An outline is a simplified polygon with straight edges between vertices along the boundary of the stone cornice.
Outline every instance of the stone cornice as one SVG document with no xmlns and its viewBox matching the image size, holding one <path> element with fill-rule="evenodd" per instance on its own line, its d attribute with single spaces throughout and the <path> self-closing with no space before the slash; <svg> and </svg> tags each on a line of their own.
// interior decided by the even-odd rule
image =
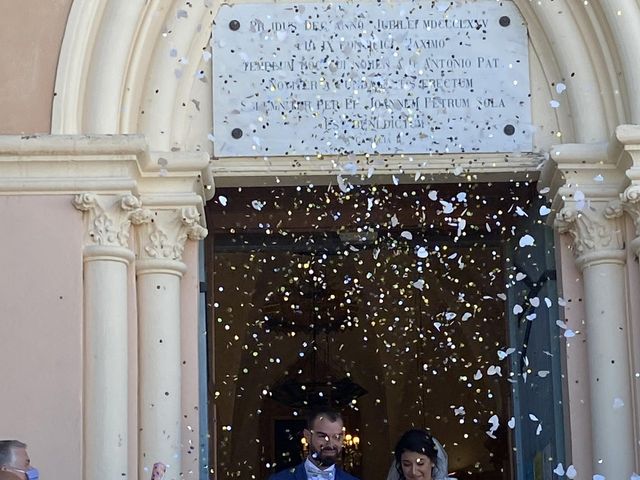
<svg viewBox="0 0 640 480">
<path fill-rule="evenodd" d="M 571 206 L 577 192 L 588 200 L 601 200 L 608 201 L 616 199 L 629 182 L 625 174 L 626 165 L 620 154 L 621 149 L 617 140 L 610 142 L 605 142 L 590 144 L 565 144 L 552 147 L 540 180 L 540 186 L 549 188 L 547 197 L 551 199 L 552 205 L 549 219 L 551 223 L 557 214 L 567 205 Z"/>
<path fill-rule="evenodd" d="M 433 182 L 441 182 L 537 180 L 544 155 L 538 153 L 522 154 L 471 153 L 422 155 L 418 154 L 408 155 L 399 153 L 387 155 L 342 156 L 336 155 L 277 157 L 234 157 L 214 158 L 211 163 L 211 170 L 218 186 L 256 185 L 297 185 L 304 182 L 318 184 L 335 180 L 336 175 L 342 175 L 348 178 L 351 183 L 386 182 L 415 183 L 417 178 L 422 177 L 422 181 Z"/>
<path fill-rule="evenodd" d="M 191 206 L 189 207 L 165 209 L 161 208 L 148 210 L 144 218 L 136 228 L 137 242 L 137 259 L 144 262 L 152 260 L 167 261 L 181 261 L 186 241 L 191 240 L 199 241 L 205 238 L 209 231 L 200 225 L 200 214 L 197 208 Z"/>
<path fill-rule="evenodd" d="M 131 193 L 140 197 L 148 196 L 164 199 L 163 203 L 181 207 L 189 205 L 196 207 L 202 215 L 204 202 L 213 195 L 213 181 L 208 154 L 201 152 L 155 152 L 149 150 L 145 137 L 140 135 L 29 135 L 25 136 L 0 136 L 0 194 L 22 195 L 27 194 L 55 195 L 60 194 L 80 194 L 88 191 L 98 194 L 120 194 Z"/>
</svg>

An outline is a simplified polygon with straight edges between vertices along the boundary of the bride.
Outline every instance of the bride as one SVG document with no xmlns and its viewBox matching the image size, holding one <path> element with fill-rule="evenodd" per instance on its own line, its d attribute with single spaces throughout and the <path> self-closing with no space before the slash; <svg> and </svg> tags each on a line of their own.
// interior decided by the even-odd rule
<svg viewBox="0 0 640 480">
<path fill-rule="evenodd" d="M 411 429 L 404 433 L 396 445 L 394 453 L 394 460 L 386 480 L 448 480 L 447 469 L 447 456 L 441 444 L 425 430 Z"/>
</svg>

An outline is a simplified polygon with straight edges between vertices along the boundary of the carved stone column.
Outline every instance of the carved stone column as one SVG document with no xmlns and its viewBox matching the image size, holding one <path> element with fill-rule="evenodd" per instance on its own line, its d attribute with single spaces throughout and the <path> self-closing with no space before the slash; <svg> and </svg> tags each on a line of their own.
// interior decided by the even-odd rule
<svg viewBox="0 0 640 480">
<path fill-rule="evenodd" d="M 593 439 L 593 473 L 602 475 L 607 479 L 623 479 L 631 477 L 634 467 L 633 420 L 627 332 L 625 278 L 625 252 L 622 237 L 619 207 L 602 200 L 571 202 L 562 208 L 554 221 L 559 233 L 567 233 L 571 236 L 577 264 L 583 275 L 591 402 L 591 416 Z"/>
<path fill-rule="evenodd" d="M 129 234 L 131 223 L 141 220 L 142 214 L 139 200 L 132 195 L 116 196 L 107 196 L 85 193 L 74 196 L 73 205 L 85 213 L 84 284 L 84 395 L 83 430 L 85 462 L 83 478 L 126 478 L 128 474 L 127 403 L 128 391 L 127 322 L 128 318 L 127 297 L 127 267 L 134 257 L 128 246 Z"/>
<path fill-rule="evenodd" d="M 167 465 L 166 480 L 180 479 L 181 455 L 181 354 L 180 350 L 181 316 L 181 277 L 187 267 L 181 262 L 185 243 L 188 239 L 199 240 L 204 239 L 208 231 L 199 224 L 199 213 L 195 207 L 186 207 L 181 209 L 159 209 L 151 212 L 147 222 L 138 228 L 138 258 L 136 262 L 139 326 L 139 376 L 140 380 L 139 403 L 140 426 L 139 463 L 139 478 L 149 478 L 154 463 L 161 462 Z"/>
</svg>

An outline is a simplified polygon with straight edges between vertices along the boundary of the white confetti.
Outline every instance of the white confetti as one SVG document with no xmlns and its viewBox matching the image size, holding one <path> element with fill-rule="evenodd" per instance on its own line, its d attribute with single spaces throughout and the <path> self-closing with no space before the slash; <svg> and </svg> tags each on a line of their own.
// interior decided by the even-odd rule
<svg viewBox="0 0 640 480">
<path fill-rule="evenodd" d="M 537 308 L 540 304 L 540 300 L 538 297 L 534 297 L 529 299 L 530 304 L 535 308 Z"/>
<path fill-rule="evenodd" d="M 496 366 L 492 365 L 488 367 L 487 371 L 487 375 L 491 376 L 494 375 L 502 376 L 501 373 L 501 368 L 500 366 Z"/>
<path fill-rule="evenodd" d="M 423 279 L 416 280 L 418 281 L 413 282 L 413 286 L 418 289 L 421 290 L 423 290 L 425 283 Z"/>
<path fill-rule="evenodd" d="M 538 372 L 538 376 L 542 378 L 546 378 L 549 374 L 550 372 L 548 371 L 542 370 Z"/>
<path fill-rule="evenodd" d="M 440 200 L 440 203 L 443 207 L 443 213 L 445 214 L 449 214 L 453 212 L 454 211 L 454 207 L 452 203 L 447 202 L 443 200 Z"/>
<path fill-rule="evenodd" d="M 516 315 L 517 315 L 523 312 L 523 307 L 518 304 L 516 304 L 513 308 L 513 314 Z"/>
<path fill-rule="evenodd" d="M 426 248 L 424 247 L 420 247 L 417 252 L 417 256 L 420 258 L 427 258 L 428 256 L 428 252 Z"/>
<path fill-rule="evenodd" d="M 557 83 L 556 86 L 556 92 L 559 94 L 565 91 L 567 87 L 566 86 L 564 83 Z"/>
<path fill-rule="evenodd" d="M 433 200 L 431 201 L 436 201 L 438 198 L 438 192 L 434 190 L 430 190 L 428 194 L 429 199 Z"/>
<path fill-rule="evenodd" d="M 253 200 L 252 203 L 251 202 L 253 208 L 258 211 L 261 211 L 262 209 L 266 204 L 266 202 L 263 202 L 259 200 Z"/>
<path fill-rule="evenodd" d="M 535 415 L 531 413 L 529 413 L 529 419 L 536 422 L 539 421 L 538 417 Z"/>
<path fill-rule="evenodd" d="M 515 348 L 509 347 L 511 348 L 506 349 L 506 351 L 498 350 L 497 354 L 499 359 L 502 360 L 504 359 L 511 354 L 515 352 Z"/>
<path fill-rule="evenodd" d="M 619 409 L 625 406 L 624 402 L 621 398 L 617 397 L 616 397 L 613 402 L 613 409 Z"/>
<path fill-rule="evenodd" d="M 594 474 L 593 476 L 593 480 L 606 480 L 606 477 L 602 475 L 598 474 Z"/>
<path fill-rule="evenodd" d="M 577 472 L 574 466 L 573 465 L 569 465 L 571 466 L 567 467 L 566 474 L 567 478 L 572 479 L 573 479 L 577 476 Z"/>
<path fill-rule="evenodd" d="M 575 208 L 580 211 L 584 209 L 586 204 L 585 199 L 585 195 L 583 191 L 577 190 L 574 194 L 574 199 L 576 202 Z"/>
<path fill-rule="evenodd" d="M 497 415 L 493 415 L 489 420 L 490 427 L 488 431 L 486 432 L 488 436 L 495 439 L 496 438 L 494 434 L 494 433 L 499 427 L 499 419 Z"/>
<path fill-rule="evenodd" d="M 542 206 L 541 206 L 539 210 L 539 214 L 542 216 L 544 216 L 548 215 L 551 211 L 552 210 L 548 207 L 544 205 Z"/>
<path fill-rule="evenodd" d="M 516 214 L 519 216 L 528 217 L 527 213 L 520 207 L 518 205 L 516 208 Z"/>
<path fill-rule="evenodd" d="M 338 186 L 341 192 L 346 193 L 347 193 L 351 191 L 352 187 L 341 175 L 337 175 L 337 180 Z"/>
<path fill-rule="evenodd" d="M 570 329 L 567 329 L 564 333 L 564 337 L 567 338 L 572 338 L 576 335 L 574 331 Z"/>
<path fill-rule="evenodd" d="M 394 214 L 391 218 L 391 225 L 394 229 L 398 224 L 399 226 L 399 221 L 396 215 Z"/>
<path fill-rule="evenodd" d="M 218 197 L 219 201 L 222 206 L 226 206 L 227 204 L 227 198 L 225 196 L 221 195 L 220 194 L 219 199 Z"/>
<path fill-rule="evenodd" d="M 341 170 L 346 174 L 351 175 L 355 175 L 357 172 L 357 166 L 356 164 L 352 162 L 345 163 L 347 164 L 342 165 Z"/>
<path fill-rule="evenodd" d="M 522 272 L 518 272 L 516 275 L 516 281 L 520 281 L 526 278 L 528 276 Z"/>
<path fill-rule="evenodd" d="M 564 476 L 565 472 L 565 470 L 562 463 L 558 463 L 558 464 L 554 470 L 552 472 L 559 476 Z"/>
<path fill-rule="evenodd" d="M 450 7 L 450 2 L 448 1 L 440 0 L 436 2 L 436 8 L 437 8 L 439 12 L 446 12 Z"/>
<path fill-rule="evenodd" d="M 511 417 L 509 421 L 508 422 L 508 426 L 510 429 L 514 429 L 516 425 L 516 422 L 514 417 Z"/>
<path fill-rule="evenodd" d="M 603 183 L 604 181 L 604 176 L 601 174 L 597 174 L 599 175 L 594 176 L 593 180 L 598 183 Z"/>
<path fill-rule="evenodd" d="M 561 297 L 559 297 L 558 300 L 558 305 L 562 307 L 566 306 L 567 304 L 566 300 Z"/>
<path fill-rule="evenodd" d="M 462 218 L 461 217 L 458 221 L 457 236 L 460 237 L 462 233 L 466 226 L 466 220 Z"/>
<path fill-rule="evenodd" d="M 558 108 L 560 106 L 560 102 L 559 102 L 556 100 L 551 100 L 549 103 L 552 108 Z"/>
<path fill-rule="evenodd" d="M 480 380 L 483 376 L 482 372 L 478 369 L 474 375 L 474 380 Z"/>
<path fill-rule="evenodd" d="M 407 231 L 402 231 L 404 232 L 401 232 L 400 236 L 408 240 L 412 240 L 413 238 L 413 236 L 411 232 Z"/>
<path fill-rule="evenodd" d="M 527 234 L 522 237 L 521 237 L 519 241 L 519 245 L 521 248 L 527 246 L 533 246 L 534 244 L 534 239 L 531 235 Z"/>
</svg>

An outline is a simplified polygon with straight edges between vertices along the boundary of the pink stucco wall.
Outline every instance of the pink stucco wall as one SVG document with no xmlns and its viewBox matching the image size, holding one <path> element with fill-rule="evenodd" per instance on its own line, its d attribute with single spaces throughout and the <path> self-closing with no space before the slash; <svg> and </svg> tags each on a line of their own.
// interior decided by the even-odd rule
<svg viewBox="0 0 640 480">
<path fill-rule="evenodd" d="M 2 13 L 0 17 L 0 63 L 2 67 L 0 97 L 0 111 L 12 113 L 0 115 L 0 133 L 7 134 L 34 133 L 46 133 L 51 131 L 51 114 L 57 65 L 68 15 L 73 0 L 47 0 L 47 2 L 2 2 Z"/>
<path fill-rule="evenodd" d="M 0 437 L 15 438 L 28 443 L 32 463 L 41 469 L 42 478 L 56 478 L 64 472 L 64 478 L 80 480 L 81 476 L 82 417 L 81 413 L 82 357 L 82 216 L 72 207 L 70 196 L 0 196 L 0 325 L 0 357 L 2 392 L 0 399 Z"/>
</svg>

